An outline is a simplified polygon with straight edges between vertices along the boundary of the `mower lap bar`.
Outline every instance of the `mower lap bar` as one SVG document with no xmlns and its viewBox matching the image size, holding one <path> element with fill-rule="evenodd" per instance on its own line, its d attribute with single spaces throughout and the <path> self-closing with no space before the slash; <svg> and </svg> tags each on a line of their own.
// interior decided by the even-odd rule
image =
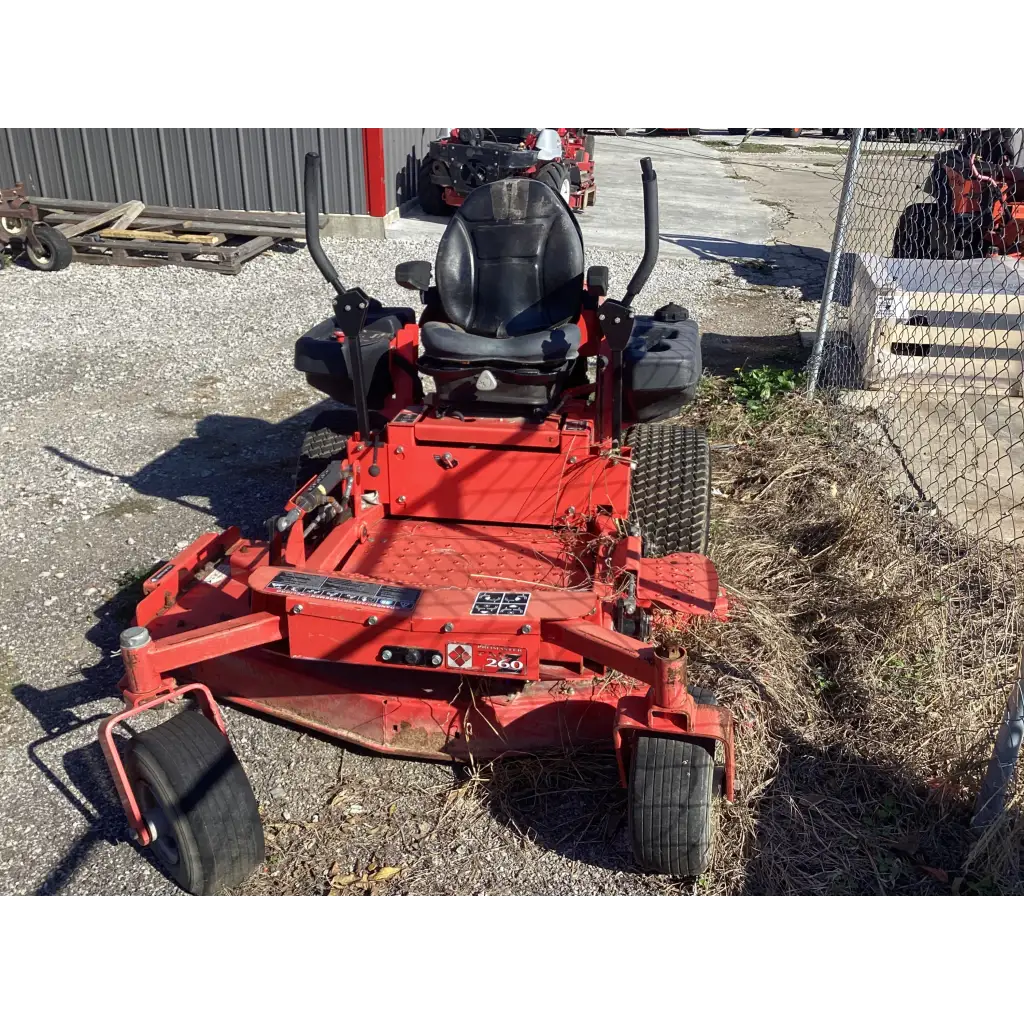
<svg viewBox="0 0 1024 1024">
<path fill-rule="evenodd" d="M 558 327 L 509 338 L 493 338 L 458 330 L 446 324 L 431 322 L 423 326 L 421 336 L 425 357 L 440 362 L 452 361 L 461 364 L 500 364 L 527 365 L 560 364 L 577 356 L 582 333 L 577 323 L 568 323 Z"/>
</svg>

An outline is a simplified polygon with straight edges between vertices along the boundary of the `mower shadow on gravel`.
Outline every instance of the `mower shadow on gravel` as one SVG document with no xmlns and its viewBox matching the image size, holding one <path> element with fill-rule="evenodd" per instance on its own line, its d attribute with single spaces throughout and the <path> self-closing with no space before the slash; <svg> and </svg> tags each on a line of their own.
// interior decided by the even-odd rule
<svg viewBox="0 0 1024 1024">
<path fill-rule="evenodd" d="M 772 287 L 798 287 L 801 291 L 801 298 L 806 301 L 821 301 L 829 256 L 828 251 L 812 246 L 802 246 L 782 243 L 770 244 L 753 244 L 715 237 L 662 233 L 661 240 L 684 249 L 702 260 L 728 263 L 736 275 L 751 284 Z"/>
<path fill-rule="evenodd" d="M 795 334 L 760 336 L 737 335 L 706 332 L 702 338 L 702 361 L 704 371 L 716 377 L 731 377 L 737 369 L 750 365 L 764 366 L 783 369 L 789 368 L 800 370 L 806 365 L 807 351 L 799 347 L 798 339 Z"/>
<path fill-rule="evenodd" d="M 506 828 L 571 861 L 577 861 L 613 871 L 637 872 L 628 834 L 626 791 L 620 786 L 615 756 L 610 752 L 565 753 L 500 759 L 482 768 L 483 798 L 494 819 Z"/>
<path fill-rule="evenodd" d="M 139 495 L 169 501 L 190 510 L 209 515 L 219 529 L 235 525 L 262 535 L 264 521 L 277 512 L 292 491 L 293 469 L 305 428 L 321 407 L 319 403 L 276 424 L 254 417 L 208 414 L 196 422 L 193 436 L 186 437 L 132 474 L 122 475 L 49 445 L 46 450 L 69 464 L 96 474 L 121 480 Z"/>
</svg>

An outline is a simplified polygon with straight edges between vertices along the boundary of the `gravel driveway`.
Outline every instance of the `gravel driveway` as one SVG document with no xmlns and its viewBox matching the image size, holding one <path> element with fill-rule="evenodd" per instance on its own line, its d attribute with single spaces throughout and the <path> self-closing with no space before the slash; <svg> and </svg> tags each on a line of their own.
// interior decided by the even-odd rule
<svg viewBox="0 0 1024 1024">
<path fill-rule="evenodd" d="M 0 272 L 0 508 L 0 552 L 0 892 L 174 893 L 175 887 L 125 840 L 125 822 L 94 738 L 98 720 L 117 708 L 117 636 L 131 612 L 122 590 L 144 571 L 206 530 L 236 523 L 255 532 L 288 496 L 295 451 L 320 397 L 292 367 L 293 339 L 329 311 L 329 293 L 305 252 L 273 252 L 250 263 L 237 278 L 179 268 L 125 269 L 78 265 L 54 275 L 14 266 Z M 268 831 L 269 867 L 246 887 L 249 892 L 326 892 L 335 880 L 377 863 L 403 868 L 381 891 L 562 893 L 665 891 L 667 883 L 632 872 L 613 763 L 608 759 L 530 761 L 462 775 L 444 766 L 371 757 L 324 739 L 228 709 L 231 739 L 254 785 Z M 434 259 L 434 242 L 329 240 L 324 244 L 345 278 L 387 301 L 408 304 L 411 294 L 393 284 L 393 266 L 401 260 Z M 752 285 L 720 263 L 663 260 L 641 299 L 645 312 L 673 298 L 699 314 Z M 611 266 L 613 287 L 622 288 L 637 257 L 594 249 L 587 261 Z M 334 891 L 365 891 L 359 880 Z"/>
</svg>

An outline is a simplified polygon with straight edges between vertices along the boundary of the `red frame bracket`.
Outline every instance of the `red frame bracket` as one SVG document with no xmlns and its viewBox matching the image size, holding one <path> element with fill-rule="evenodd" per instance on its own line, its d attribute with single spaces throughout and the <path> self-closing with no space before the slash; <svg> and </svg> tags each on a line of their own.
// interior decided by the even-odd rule
<svg viewBox="0 0 1024 1024">
<path fill-rule="evenodd" d="M 121 757 L 113 738 L 113 730 L 116 725 L 170 701 L 178 700 L 189 692 L 194 692 L 206 717 L 227 737 L 227 731 L 223 719 L 210 691 L 203 683 L 191 682 L 174 688 L 152 699 L 127 707 L 122 711 L 107 718 L 100 724 L 98 740 L 112 777 L 130 828 L 141 846 L 149 845 L 151 839 Z"/>
</svg>

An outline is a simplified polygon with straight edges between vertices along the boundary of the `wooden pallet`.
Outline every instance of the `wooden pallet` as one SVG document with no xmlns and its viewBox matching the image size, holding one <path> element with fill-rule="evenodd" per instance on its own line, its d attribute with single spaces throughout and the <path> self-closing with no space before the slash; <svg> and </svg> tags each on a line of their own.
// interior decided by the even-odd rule
<svg viewBox="0 0 1024 1024">
<path fill-rule="evenodd" d="M 1009 258 L 948 261 L 899 259 L 855 254 L 848 329 L 860 370 L 860 384 L 869 389 L 900 378 L 925 383 L 946 382 L 964 390 L 997 388 L 1011 395 L 1020 395 L 1024 370 L 1024 275 L 1018 261 Z"/>
<path fill-rule="evenodd" d="M 71 239 L 74 250 L 74 261 L 128 267 L 172 265 L 183 266 L 230 275 L 237 275 L 246 261 L 270 248 L 281 239 L 270 236 L 261 236 L 238 240 L 238 244 L 215 245 L 167 243 L 144 240 L 111 240 L 94 235 Z"/>
<path fill-rule="evenodd" d="M 267 212 L 231 211 L 197 208 L 150 206 L 134 201 L 118 205 L 90 200 L 68 200 L 50 197 L 33 197 L 47 222 L 58 226 L 72 244 L 75 261 L 121 266 L 156 266 L 170 264 L 234 275 L 239 273 L 245 262 L 283 239 L 304 239 L 304 219 L 302 215 Z M 321 227 L 326 223 L 326 216 L 320 215 Z"/>
</svg>

